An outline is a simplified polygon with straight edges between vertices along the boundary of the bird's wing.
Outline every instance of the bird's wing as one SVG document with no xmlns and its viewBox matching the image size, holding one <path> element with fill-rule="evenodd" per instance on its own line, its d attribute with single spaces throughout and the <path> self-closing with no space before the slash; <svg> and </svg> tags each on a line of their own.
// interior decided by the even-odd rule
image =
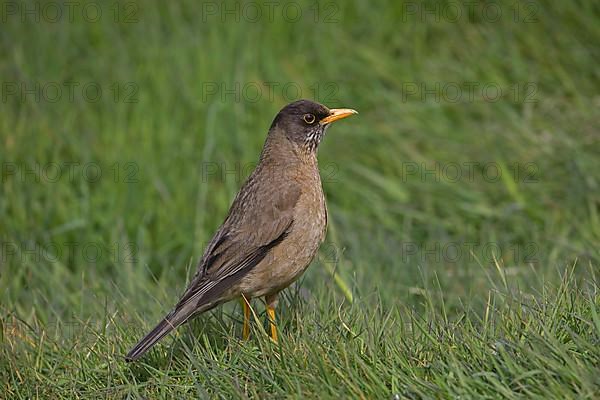
<svg viewBox="0 0 600 400">
<path fill-rule="evenodd" d="M 285 239 L 293 223 L 293 211 L 301 192 L 299 186 L 292 181 L 285 182 L 285 186 L 275 185 L 273 181 L 265 180 L 255 180 L 251 178 L 241 190 L 232 205 L 228 217 L 207 248 L 198 268 L 198 272 L 175 308 L 175 310 L 189 307 L 195 309 L 218 298 L 224 291 L 240 279 L 268 255 L 271 250 Z"/>
</svg>

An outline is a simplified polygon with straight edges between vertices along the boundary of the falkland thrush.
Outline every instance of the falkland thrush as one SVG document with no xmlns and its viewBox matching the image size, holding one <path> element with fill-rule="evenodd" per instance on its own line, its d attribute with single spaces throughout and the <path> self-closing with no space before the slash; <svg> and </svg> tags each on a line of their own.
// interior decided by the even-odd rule
<svg viewBox="0 0 600 400">
<path fill-rule="evenodd" d="M 353 109 L 331 109 L 309 100 L 300 100 L 287 105 L 276 116 L 270 128 L 257 166 L 235 198 L 225 220 L 208 245 L 193 278 L 182 297 L 169 314 L 126 355 L 128 361 L 136 360 L 168 333 L 191 318 L 227 301 L 241 297 L 244 310 L 243 338 L 248 338 L 250 311 L 247 299 L 264 296 L 271 329 L 271 338 L 276 341 L 275 311 L 278 293 L 297 279 L 309 265 L 325 236 L 327 221 L 327 211 L 317 163 L 317 148 L 331 122 L 356 114 Z"/>
</svg>

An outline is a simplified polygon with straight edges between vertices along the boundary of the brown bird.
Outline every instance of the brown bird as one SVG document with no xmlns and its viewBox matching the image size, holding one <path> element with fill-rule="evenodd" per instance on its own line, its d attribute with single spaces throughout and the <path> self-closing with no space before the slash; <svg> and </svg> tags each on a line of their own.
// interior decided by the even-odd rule
<svg viewBox="0 0 600 400">
<path fill-rule="evenodd" d="M 249 337 L 250 308 L 247 299 L 264 296 L 271 330 L 271 338 L 276 342 L 275 310 L 279 292 L 296 280 L 306 269 L 316 254 L 325 236 L 327 221 L 327 211 L 317 163 L 317 148 L 329 125 L 333 122 L 357 113 L 351 109 L 331 109 L 309 100 L 299 100 L 284 107 L 272 122 L 257 166 L 236 196 L 225 220 L 208 245 L 195 274 L 184 294 L 171 312 L 127 354 L 126 360 L 135 361 L 171 331 L 192 318 L 225 302 L 241 297 L 244 310 L 243 338 Z"/>
</svg>

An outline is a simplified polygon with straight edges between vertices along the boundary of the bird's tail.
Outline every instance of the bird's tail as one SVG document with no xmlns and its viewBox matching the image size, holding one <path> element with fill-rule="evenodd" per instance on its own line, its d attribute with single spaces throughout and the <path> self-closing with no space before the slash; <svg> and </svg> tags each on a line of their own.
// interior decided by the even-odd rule
<svg viewBox="0 0 600 400">
<path fill-rule="evenodd" d="M 217 296 L 221 292 L 211 293 L 209 300 L 199 299 L 197 295 L 199 292 L 196 285 L 191 285 L 175 307 L 159 324 L 138 343 L 135 345 L 125 357 L 125 361 L 136 361 L 154 345 L 173 330 L 184 323 L 193 316 L 209 310 L 210 310 L 225 300 Z"/>
<path fill-rule="evenodd" d="M 172 318 L 170 315 L 166 317 L 149 333 L 138 343 L 132 348 L 124 359 L 129 362 L 134 361 L 138 359 L 160 340 L 176 328 L 187 320 L 187 318 L 178 318 L 176 313 Z"/>
</svg>

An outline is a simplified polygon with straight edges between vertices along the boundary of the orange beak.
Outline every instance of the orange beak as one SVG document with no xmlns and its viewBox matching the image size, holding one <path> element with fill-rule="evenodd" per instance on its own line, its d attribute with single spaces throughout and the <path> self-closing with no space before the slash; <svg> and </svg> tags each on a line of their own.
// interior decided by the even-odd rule
<svg viewBox="0 0 600 400">
<path fill-rule="evenodd" d="M 320 120 L 320 124 L 325 125 L 333 122 L 350 116 L 359 113 L 355 110 L 351 109 L 347 109 L 343 108 L 345 109 L 331 109 L 330 111 L 330 115 Z"/>
</svg>

